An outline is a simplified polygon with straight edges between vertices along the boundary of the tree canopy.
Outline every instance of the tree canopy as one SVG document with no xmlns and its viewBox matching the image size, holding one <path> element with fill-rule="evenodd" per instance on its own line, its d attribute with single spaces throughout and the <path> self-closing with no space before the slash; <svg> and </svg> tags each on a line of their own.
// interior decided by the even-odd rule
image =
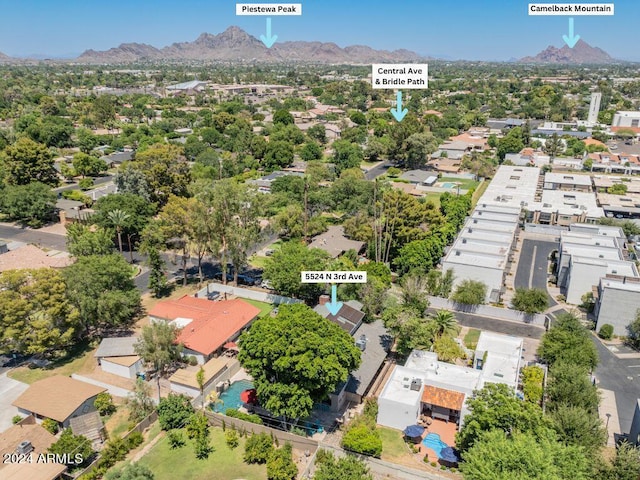
<svg viewBox="0 0 640 480">
<path fill-rule="evenodd" d="M 324 318 L 305 305 L 282 305 L 277 316 L 258 319 L 240 338 L 241 349 L 238 357 L 242 365 L 254 379 L 258 395 L 263 406 L 275 415 L 287 420 L 307 417 L 315 403 L 321 401 L 347 378 L 348 373 L 360 366 L 360 352 L 350 335 L 333 322 Z"/>
</svg>

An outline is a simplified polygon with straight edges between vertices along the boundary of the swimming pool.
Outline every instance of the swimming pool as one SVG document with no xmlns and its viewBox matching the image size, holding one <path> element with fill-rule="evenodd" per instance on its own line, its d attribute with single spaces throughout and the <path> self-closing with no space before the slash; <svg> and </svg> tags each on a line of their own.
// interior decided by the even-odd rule
<svg viewBox="0 0 640 480">
<path fill-rule="evenodd" d="M 455 183 L 449 182 L 443 182 L 440 187 L 449 189 L 454 188 L 457 186 Z"/>
<path fill-rule="evenodd" d="M 422 444 L 426 447 L 432 449 L 436 454 L 439 459 L 440 457 L 441 451 L 449 446 L 447 444 L 441 441 L 441 437 L 435 433 L 430 433 L 423 439 Z"/>
<path fill-rule="evenodd" d="M 243 391 L 254 388 L 254 386 L 252 382 L 248 380 L 240 380 L 232 383 L 227 390 L 220 394 L 219 398 L 220 402 L 211 405 L 212 410 L 217 413 L 224 413 L 229 408 L 237 409 L 244 403 L 240 400 L 240 396 Z"/>
</svg>

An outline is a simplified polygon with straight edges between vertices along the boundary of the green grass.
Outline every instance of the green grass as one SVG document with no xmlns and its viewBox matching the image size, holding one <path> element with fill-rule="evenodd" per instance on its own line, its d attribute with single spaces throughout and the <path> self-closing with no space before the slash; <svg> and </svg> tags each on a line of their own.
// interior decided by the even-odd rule
<svg viewBox="0 0 640 480">
<path fill-rule="evenodd" d="M 424 196 L 424 197 L 426 201 L 431 201 L 435 206 L 439 208 L 440 206 L 440 197 L 441 193 L 429 193 L 425 195 Z"/>
<path fill-rule="evenodd" d="M 485 180 L 480 184 L 478 188 L 474 191 L 472 199 L 472 208 L 474 208 L 478 201 L 487 189 L 490 182 L 489 180 Z"/>
<path fill-rule="evenodd" d="M 442 177 L 437 181 L 442 182 L 456 183 L 459 184 L 461 189 L 468 190 L 472 188 L 476 188 L 480 183 L 476 181 L 471 179 L 456 178 L 450 177 Z"/>
<path fill-rule="evenodd" d="M 224 438 L 224 432 L 219 428 L 211 428 L 211 444 L 215 450 L 204 460 L 199 460 L 195 457 L 192 440 L 188 440 L 183 447 L 176 449 L 171 449 L 166 436 L 159 441 L 139 462 L 152 470 L 155 476 L 155 480 L 172 480 L 176 479 L 207 480 L 214 478 L 225 479 L 263 480 L 267 478 L 265 465 L 248 465 L 243 462 L 242 457 L 244 450 L 245 438 L 240 438 L 240 445 L 233 450 L 227 447 Z"/>
<path fill-rule="evenodd" d="M 246 302 L 260 309 L 259 317 L 260 316 L 261 317 L 270 314 L 274 307 L 272 304 L 250 299 L 242 299 Z"/>
<path fill-rule="evenodd" d="M 386 460 L 391 460 L 403 457 L 409 454 L 409 451 L 404 441 L 402 432 L 391 428 L 378 426 L 377 429 L 379 431 L 383 446 L 381 459 Z"/>
<path fill-rule="evenodd" d="M 471 328 L 470 328 L 463 340 L 466 347 L 470 349 L 474 349 L 477 345 L 478 341 L 481 331 L 477 329 Z"/>
<path fill-rule="evenodd" d="M 263 256 L 251 255 L 253 256 L 249 257 L 248 262 L 252 267 L 257 268 L 264 269 L 268 257 Z"/>
<path fill-rule="evenodd" d="M 92 371 L 95 366 L 95 360 L 92 353 L 95 347 L 87 343 L 85 343 L 75 347 L 65 356 L 57 360 L 51 365 L 45 368 L 30 368 L 26 366 L 16 368 L 7 373 L 9 377 L 25 383 L 30 384 L 42 379 L 57 375 L 69 376 L 73 373 L 87 373 Z"/>
</svg>

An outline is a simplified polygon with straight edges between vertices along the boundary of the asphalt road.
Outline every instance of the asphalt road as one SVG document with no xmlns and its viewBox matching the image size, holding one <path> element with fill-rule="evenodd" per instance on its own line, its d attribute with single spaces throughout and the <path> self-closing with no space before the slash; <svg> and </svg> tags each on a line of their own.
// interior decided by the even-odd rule
<svg viewBox="0 0 640 480">
<path fill-rule="evenodd" d="M 548 259 L 552 251 L 558 249 L 558 244 L 555 242 L 525 239 L 523 242 L 515 278 L 514 281 L 515 288 L 539 288 L 547 291 Z M 558 303 L 549 295 L 549 306 L 553 306 Z"/>
<path fill-rule="evenodd" d="M 97 177 L 93 178 L 95 187 L 99 186 L 102 184 L 107 183 L 113 180 L 113 175 L 109 174 L 101 177 Z M 75 190 L 79 190 L 79 187 L 77 183 L 73 183 L 75 184 L 70 184 L 56 188 L 52 190 L 55 193 L 60 193 L 64 191 Z"/>
<path fill-rule="evenodd" d="M 617 357 L 604 346 L 595 336 L 593 340 L 597 348 L 600 358 L 600 362 L 595 372 L 596 377 L 600 388 L 614 391 L 615 395 L 619 421 L 622 433 L 629 433 L 631 423 L 636 403 L 640 395 L 640 359 L 621 359 Z"/>
<path fill-rule="evenodd" d="M 540 326 L 531 325 L 477 315 L 458 312 L 454 312 L 455 317 L 460 325 L 473 328 L 491 331 L 497 333 L 499 333 L 527 338 L 540 339 L 545 332 L 544 328 Z M 429 313 L 435 312 L 435 309 L 428 309 Z"/>
<path fill-rule="evenodd" d="M 41 232 L 40 231 L 28 228 L 13 227 L 5 225 L 0 225 L 0 238 L 9 241 L 17 241 L 29 244 L 36 244 L 48 248 L 62 251 L 66 251 L 66 237 L 56 234 Z"/>
<path fill-rule="evenodd" d="M 373 180 L 386 172 L 387 169 L 393 165 L 391 161 L 385 161 L 366 172 L 365 174 L 365 178 L 370 181 Z"/>
</svg>

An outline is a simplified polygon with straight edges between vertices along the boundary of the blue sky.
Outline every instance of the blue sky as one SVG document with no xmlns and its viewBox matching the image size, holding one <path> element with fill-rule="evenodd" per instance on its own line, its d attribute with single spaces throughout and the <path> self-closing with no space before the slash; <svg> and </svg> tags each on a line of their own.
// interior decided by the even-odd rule
<svg viewBox="0 0 640 480">
<path fill-rule="evenodd" d="M 446 55 L 455 59 L 482 60 L 506 60 L 536 53 L 550 45 L 563 46 L 562 35 L 567 33 L 568 19 L 561 16 L 527 16 L 527 0 L 393 0 L 284 0 L 303 4 L 303 16 L 273 17 L 273 32 L 279 36 L 278 41 L 297 40 L 317 40 L 334 42 L 341 46 L 360 44 L 387 49 L 406 48 L 423 54 Z M 104 50 L 124 42 L 139 42 L 161 47 L 175 42 L 192 41 L 202 32 L 218 33 L 231 25 L 238 25 L 256 37 L 265 32 L 265 17 L 235 16 L 235 0 L 0 0 L 3 21 L 0 30 L 0 51 L 10 55 L 47 54 L 53 56 L 76 55 L 89 48 Z M 616 58 L 640 61 L 640 51 L 635 37 L 640 19 L 640 0 L 607 0 L 615 4 L 615 16 L 575 17 L 575 31 L 589 44 L 602 48 Z M 255 3 L 268 0 L 249 0 Z"/>
</svg>

